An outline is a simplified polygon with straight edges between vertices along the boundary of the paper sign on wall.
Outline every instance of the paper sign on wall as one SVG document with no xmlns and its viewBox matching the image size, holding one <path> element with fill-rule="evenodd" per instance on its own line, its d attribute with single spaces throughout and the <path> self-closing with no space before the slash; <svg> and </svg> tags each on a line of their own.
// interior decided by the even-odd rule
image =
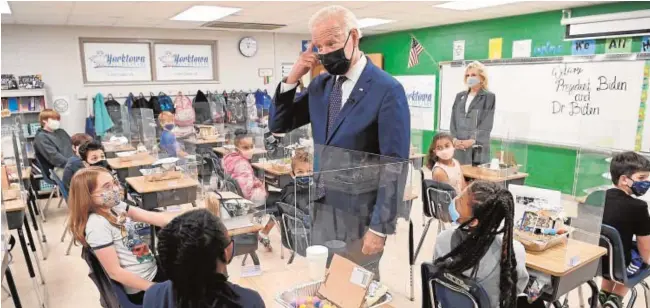
<svg viewBox="0 0 650 308">
<path fill-rule="evenodd" d="M 464 60 L 465 52 L 465 41 L 463 40 L 453 41 L 453 60 Z"/>
<path fill-rule="evenodd" d="M 290 63 L 286 62 L 285 63 L 281 63 L 281 76 L 282 78 L 287 77 L 291 71 L 293 67 L 294 63 Z"/>
<path fill-rule="evenodd" d="M 409 106 L 411 117 L 411 129 L 415 129 L 431 131 L 434 131 L 435 104 L 434 104 L 436 89 L 436 75 L 423 75 L 421 76 L 395 76 L 396 79 L 403 85 Z"/>
<path fill-rule="evenodd" d="M 501 59 L 502 57 L 502 49 L 503 39 L 501 38 L 493 38 L 489 40 L 489 59 Z"/>
<path fill-rule="evenodd" d="M 644 36 L 646 37 L 642 37 L 641 43 L 640 52 L 650 52 L 650 36 Z"/>
<path fill-rule="evenodd" d="M 178 80 L 215 80 L 213 65 L 213 45 L 206 44 L 202 45 L 178 44 L 155 44 L 154 49 L 156 68 L 156 79 L 161 81 Z"/>
<path fill-rule="evenodd" d="M 82 52 L 84 64 L 84 72 L 85 82 L 116 82 L 139 81 L 152 81 L 152 79 L 149 43 L 104 43 L 84 42 L 82 45 Z"/>
<path fill-rule="evenodd" d="M 630 53 L 632 49 L 632 38 L 608 38 L 605 45 L 606 53 Z"/>
<path fill-rule="evenodd" d="M 521 40 L 515 41 L 513 42 L 512 53 L 512 58 L 526 58 L 531 56 L 532 44 L 532 40 L 528 39 L 529 40 Z"/>
<path fill-rule="evenodd" d="M 593 40 L 578 40 L 572 41 L 571 54 L 574 55 L 591 55 L 595 54 L 596 44 L 595 40 L 591 39 Z"/>
</svg>

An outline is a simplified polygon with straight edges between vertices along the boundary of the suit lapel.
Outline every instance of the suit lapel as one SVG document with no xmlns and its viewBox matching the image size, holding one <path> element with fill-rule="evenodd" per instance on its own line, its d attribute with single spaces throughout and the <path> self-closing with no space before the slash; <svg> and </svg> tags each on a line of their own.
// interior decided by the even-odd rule
<svg viewBox="0 0 650 308">
<path fill-rule="evenodd" d="M 329 144 L 334 135 L 345 119 L 350 113 L 361 101 L 367 92 L 371 90 L 372 81 L 371 72 L 372 64 L 369 59 L 363 71 L 355 85 L 348 99 L 341 110 L 335 121 L 332 131 L 328 133 L 326 144 Z"/>
</svg>

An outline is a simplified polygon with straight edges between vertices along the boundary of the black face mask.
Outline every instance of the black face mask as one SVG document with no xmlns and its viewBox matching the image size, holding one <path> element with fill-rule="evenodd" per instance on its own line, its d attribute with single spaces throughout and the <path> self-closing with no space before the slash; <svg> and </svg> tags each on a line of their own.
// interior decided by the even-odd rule
<svg viewBox="0 0 650 308">
<path fill-rule="evenodd" d="M 346 58 L 344 51 L 351 34 L 351 31 L 350 31 L 342 48 L 336 50 L 326 54 L 318 54 L 320 60 L 327 72 L 333 75 L 342 75 L 346 73 L 349 69 L 351 64 L 351 60 Z M 354 50 L 353 48 L 352 57 L 354 56 Z"/>
<path fill-rule="evenodd" d="M 91 166 L 107 168 L 108 166 L 107 161 L 105 160 L 101 160 L 93 164 L 88 164 Z"/>
</svg>

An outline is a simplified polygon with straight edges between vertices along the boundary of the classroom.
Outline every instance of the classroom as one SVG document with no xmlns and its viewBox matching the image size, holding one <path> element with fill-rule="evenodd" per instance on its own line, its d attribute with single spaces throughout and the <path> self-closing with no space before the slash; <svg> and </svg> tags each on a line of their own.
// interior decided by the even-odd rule
<svg viewBox="0 0 650 308">
<path fill-rule="evenodd" d="M 1 275 L 0 307 L 50 308 L 87 307 L 119 308 L 193 307 L 374 308 L 650 307 L 650 128 L 650 1 L 517 1 L 513 0 L 393 1 L 25 1 L 0 1 L 1 104 Z"/>
</svg>

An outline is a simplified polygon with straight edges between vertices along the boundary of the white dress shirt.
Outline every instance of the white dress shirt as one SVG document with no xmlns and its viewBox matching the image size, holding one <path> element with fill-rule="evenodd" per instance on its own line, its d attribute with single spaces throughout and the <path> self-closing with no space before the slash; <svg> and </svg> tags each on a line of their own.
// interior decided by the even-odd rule
<svg viewBox="0 0 650 308">
<path fill-rule="evenodd" d="M 345 75 L 347 79 L 342 85 L 342 100 L 341 109 L 343 108 L 361 75 L 367 63 L 367 59 L 363 53 L 361 57 L 354 66 L 351 67 Z M 281 93 L 287 92 L 293 89 L 297 86 L 297 83 L 293 84 L 288 84 L 283 82 L 281 85 Z"/>
<path fill-rule="evenodd" d="M 469 93 L 467 98 L 465 108 L 467 113 L 469 112 L 469 108 L 472 102 L 476 96 L 477 95 Z"/>
</svg>

